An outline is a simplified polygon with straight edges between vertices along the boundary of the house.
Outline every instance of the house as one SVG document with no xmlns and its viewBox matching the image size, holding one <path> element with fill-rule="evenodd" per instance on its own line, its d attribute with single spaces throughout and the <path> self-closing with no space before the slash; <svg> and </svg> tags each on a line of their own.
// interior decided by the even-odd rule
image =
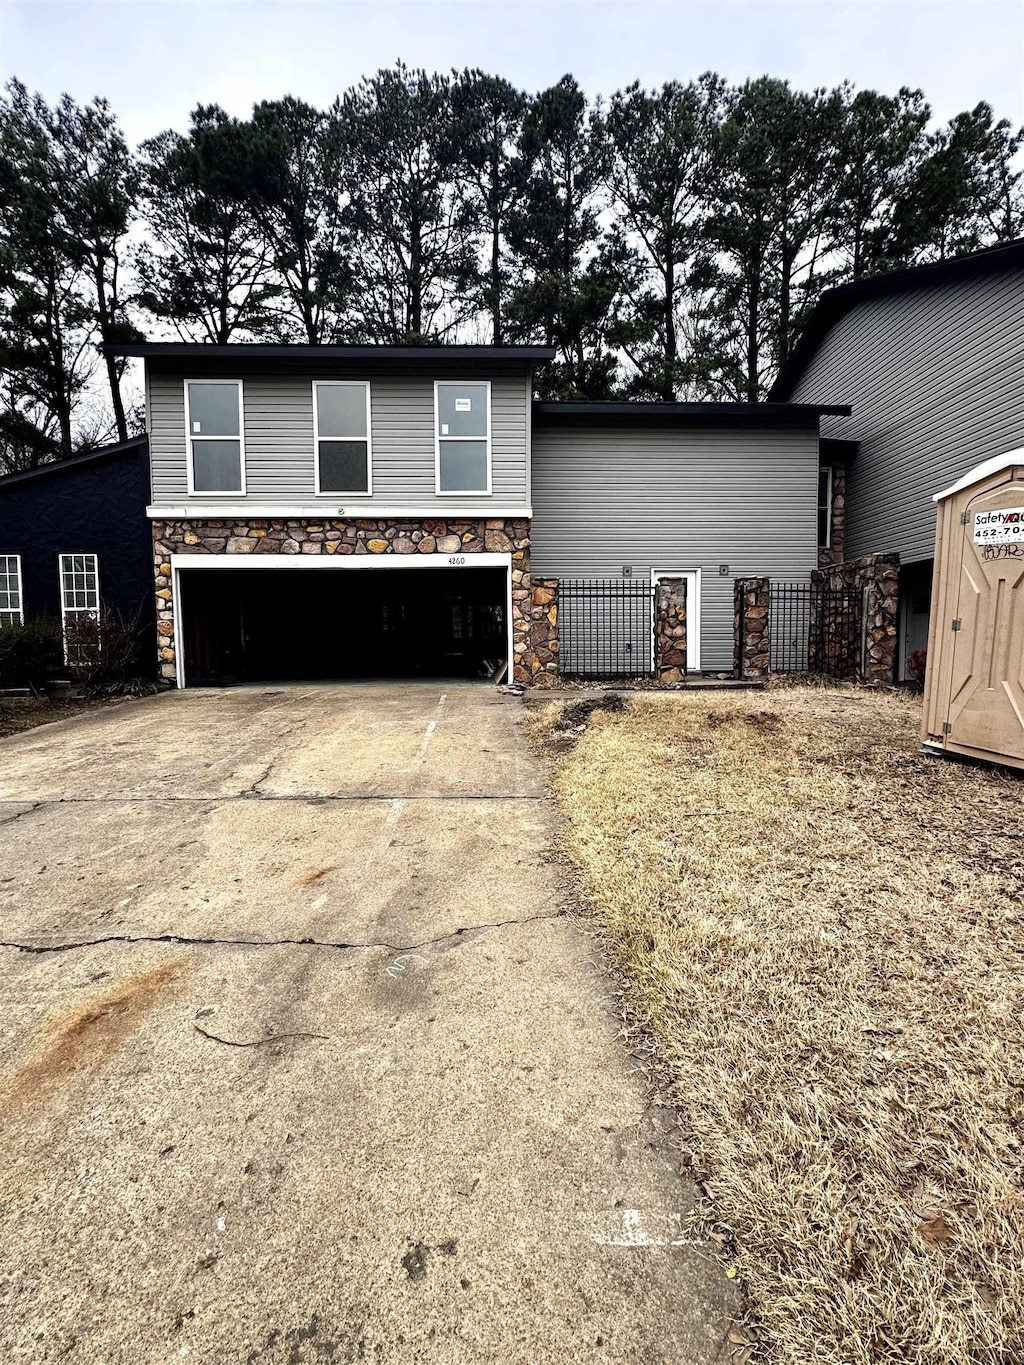
<svg viewBox="0 0 1024 1365">
<path fill-rule="evenodd" d="M 101 603 L 141 629 L 143 659 L 152 660 L 156 633 L 152 589 L 152 539 L 146 511 L 150 499 L 148 439 L 142 436 L 0 478 L 0 626 L 38 616 L 60 618 L 66 627 L 82 613 L 95 616 Z"/>
<path fill-rule="evenodd" d="M 520 683 L 548 679 L 558 668 L 557 643 L 598 633 L 597 652 L 626 655 L 640 673 L 652 665 L 651 583 L 658 576 L 686 582 L 687 650 L 690 669 L 727 672 L 733 664 L 733 580 L 754 573 L 805 581 L 818 559 L 819 405 L 810 404 L 557 404 L 533 402 L 533 375 L 554 353 L 545 347 L 385 347 L 240 344 L 221 346 L 168 342 L 111 345 L 113 354 L 143 358 L 152 483 L 150 504 L 161 674 L 171 684 L 364 676 L 500 676 L 509 659 Z M 565 592 L 560 626 L 551 607 L 554 578 Z M 590 580 L 603 580 L 585 615 Z"/>
<path fill-rule="evenodd" d="M 855 559 L 872 554 L 899 554 L 901 561 L 899 652 L 901 676 L 906 677 L 908 655 L 927 643 L 935 533 L 934 496 L 982 462 L 1024 445 L 1024 241 L 1019 240 L 959 258 L 854 282 L 830 291 L 818 302 L 799 343 L 769 394 L 771 401 L 851 405 L 850 415 L 826 415 L 822 421 L 823 453 L 832 471 L 823 473 L 822 499 L 833 506 L 832 542 L 825 558 Z"/>
</svg>

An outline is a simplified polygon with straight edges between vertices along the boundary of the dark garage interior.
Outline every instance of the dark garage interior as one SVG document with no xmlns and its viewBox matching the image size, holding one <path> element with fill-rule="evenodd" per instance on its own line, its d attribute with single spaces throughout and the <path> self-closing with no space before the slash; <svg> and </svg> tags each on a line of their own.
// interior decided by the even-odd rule
<svg viewBox="0 0 1024 1365">
<path fill-rule="evenodd" d="M 339 566 L 326 569 L 188 569 L 178 576 L 186 685 L 194 686 L 273 681 L 329 681 L 359 678 L 501 678 L 508 654 L 506 614 L 507 574 L 502 568 L 424 569 L 417 568 L 350 570 Z"/>
</svg>

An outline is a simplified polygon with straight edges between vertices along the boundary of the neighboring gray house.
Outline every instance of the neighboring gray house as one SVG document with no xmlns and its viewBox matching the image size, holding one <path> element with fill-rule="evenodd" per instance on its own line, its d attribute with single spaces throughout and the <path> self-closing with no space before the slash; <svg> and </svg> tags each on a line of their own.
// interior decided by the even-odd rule
<svg viewBox="0 0 1024 1365">
<path fill-rule="evenodd" d="M 769 394 L 773 401 L 851 405 L 851 415 L 824 417 L 822 450 L 833 456 L 833 548 L 836 558 L 854 559 L 868 554 L 897 552 L 902 560 L 900 659 L 904 673 L 908 652 L 926 646 L 935 533 L 934 496 L 984 460 L 1024 445 L 1024 241 L 1017 241 L 952 260 L 859 281 L 830 291 L 819 302 L 796 350 Z"/>
<path fill-rule="evenodd" d="M 533 374 L 554 352 L 538 347 L 339 347 L 144 343 L 113 346 L 115 354 L 144 357 L 161 674 L 170 683 L 359 676 L 499 675 L 507 660 L 521 683 L 555 671 L 545 579 L 563 582 L 562 635 L 583 629 L 569 604 L 569 586 L 586 578 L 650 585 L 658 575 L 686 580 L 689 668 L 726 673 L 733 666 L 733 579 L 756 574 L 806 582 L 819 554 L 819 406 L 800 404 L 554 404 L 533 402 Z M 636 660 L 651 662 L 653 627 L 649 592 L 645 613 L 607 628 Z"/>
</svg>

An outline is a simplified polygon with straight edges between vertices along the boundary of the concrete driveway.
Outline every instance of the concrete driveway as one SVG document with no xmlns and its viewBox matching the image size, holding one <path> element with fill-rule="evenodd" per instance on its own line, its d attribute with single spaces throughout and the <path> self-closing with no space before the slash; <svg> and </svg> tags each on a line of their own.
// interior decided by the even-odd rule
<svg viewBox="0 0 1024 1365">
<path fill-rule="evenodd" d="M 732 1283 L 687 1230 L 693 1199 L 635 1064 L 618 1039 L 609 980 L 567 908 L 551 852 L 553 817 L 540 772 L 517 728 L 518 703 L 479 686 L 400 685 L 186 692 L 103 710 L 0 742 L 0 1117 L 0 1359 L 6 1361 L 139 1362 L 635 1362 L 682 1365 L 727 1359 Z"/>
</svg>

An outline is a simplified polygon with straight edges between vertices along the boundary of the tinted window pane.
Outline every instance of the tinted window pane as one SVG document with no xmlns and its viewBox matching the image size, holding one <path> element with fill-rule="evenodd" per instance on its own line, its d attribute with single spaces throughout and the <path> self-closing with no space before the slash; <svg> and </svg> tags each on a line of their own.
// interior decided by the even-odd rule
<svg viewBox="0 0 1024 1365">
<path fill-rule="evenodd" d="M 442 439 L 440 443 L 440 492 L 487 491 L 487 458 L 485 441 L 446 441 Z"/>
<path fill-rule="evenodd" d="M 317 385 L 317 399 L 318 433 L 321 438 L 363 438 L 367 437 L 366 424 L 366 389 L 362 386 Z"/>
<path fill-rule="evenodd" d="M 451 436 L 487 437 L 487 387 L 482 384 L 439 384 L 437 391 L 438 421 L 438 433 L 440 437 Z"/>
<path fill-rule="evenodd" d="M 189 385 L 189 418 L 191 435 L 214 436 L 239 436 L 239 390 L 235 384 L 193 383 Z"/>
<path fill-rule="evenodd" d="M 368 492 L 367 464 L 367 446 L 365 441 L 321 441 L 319 445 L 320 467 L 320 492 Z"/>
<path fill-rule="evenodd" d="M 193 485 L 196 492 L 216 491 L 232 492 L 241 490 L 240 452 L 240 442 L 236 440 L 205 440 L 192 442 L 193 460 Z"/>
</svg>

